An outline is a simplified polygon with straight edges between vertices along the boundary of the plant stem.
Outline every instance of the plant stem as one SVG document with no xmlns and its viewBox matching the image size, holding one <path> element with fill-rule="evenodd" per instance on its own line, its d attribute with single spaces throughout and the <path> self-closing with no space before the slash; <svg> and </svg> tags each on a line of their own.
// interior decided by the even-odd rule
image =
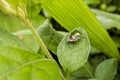
<svg viewBox="0 0 120 80">
<path fill-rule="evenodd" d="M 53 59 L 47 48 L 42 40 L 36 30 L 33 26 L 31 22 L 27 19 L 21 18 L 24 24 L 28 25 L 27 26 L 31 31 L 36 38 L 41 48 L 44 53 L 49 59 Z"/>
</svg>

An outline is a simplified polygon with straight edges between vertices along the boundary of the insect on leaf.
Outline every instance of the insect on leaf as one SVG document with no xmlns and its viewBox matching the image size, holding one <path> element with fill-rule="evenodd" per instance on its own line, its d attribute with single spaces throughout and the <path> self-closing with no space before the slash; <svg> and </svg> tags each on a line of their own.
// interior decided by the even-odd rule
<svg viewBox="0 0 120 80">
<path fill-rule="evenodd" d="M 90 44 L 87 34 L 84 29 L 80 28 L 77 28 L 71 31 L 66 35 L 64 37 L 61 41 L 58 47 L 57 51 L 57 55 L 60 63 L 64 69 L 66 73 L 72 72 L 83 66 L 87 61 L 88 55 L 89 57 L 90 48 Z"/>
</svg>

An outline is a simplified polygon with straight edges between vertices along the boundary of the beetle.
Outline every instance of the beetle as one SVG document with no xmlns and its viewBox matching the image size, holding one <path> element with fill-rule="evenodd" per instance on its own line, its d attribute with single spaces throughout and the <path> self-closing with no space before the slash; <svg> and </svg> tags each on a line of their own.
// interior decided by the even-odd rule
<svg viewBox="0 0 120 80">
<path fill-rule="evenodd" d="M 79 40 L 81 35 L 80 36 L 80 32 L 79 34 L 78 32 L 73 34 L 69 36 L 68 37 L 67 42 L 75 42 Z"/>
</svg>

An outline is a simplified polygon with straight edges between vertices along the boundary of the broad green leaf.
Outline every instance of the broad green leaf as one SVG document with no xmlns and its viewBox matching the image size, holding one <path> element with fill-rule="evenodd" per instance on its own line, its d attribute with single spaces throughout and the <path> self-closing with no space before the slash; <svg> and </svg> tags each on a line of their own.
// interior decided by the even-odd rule
<svg viewBox="0 0 120 80">
<path fill-rule="evenodd" d="M 27 47 L 16 37 L 10 33 L 5 30 L 0 28 L 0 44 L 6 45 L 6 46 L 19 47 L 17 48 L 27 49 Z"/>
<path fill-rule="evenodd" d="M 40 26 L 39 27 L 37 30 L 38 32 L 45 44 L 48 48 L 50 50 L 55 54 L 57 53 L 57 48 L 61 40 L 64 36 L 56 31 L 57 30 L 53 29 L 54 28 L 50 25 L 48 20 L 47 20 Z"/>
<path fill-rule="evenodd" d="M 105 29 L 109 29 L 115 27 L 118 29 L 120 29 L 120 15 L 115 14 L 102 11 L 96 9 L 92 9 L 92 10 L 95 14 L 97 18 L 101 23 Z"/>
<path fill-rule="evenodd" d="M 24 30 L 20 31 L 13 33 L 14 35 L 19 36 L 17 37 L 21 39 L 21 43 L 22 41 L 29 49 L 34 51 L 37 52 L 38 52 L 40 46 L 39 45 L 35 38 L 30 31 L 31 30 Z M 31 47 L 31 45 L 32 45 L 32 46 Z"/>
<path fill-rule="evenodd" d="M 31 52 L 24 50 L 20 49 L 7 46 L 4 46 L 0 44 L 0 77 L 4 75 L 6 73 L 10 71 L 12 70 L 10 69 L 14 69 L 15 67 L 18 68 L 16 67 L 24 63 L 34 60 L 41 58 L 42 57 L 37 54 L 38 53 Z"/>
<path fill-rule="evenodd" d="M 99 80 L 113 80 L 114 76 L 116 75 L 117 69 L 117 63 L 116 59 L 109 59 L 107 60 L 106 60 L 98 65 L 95 72 L 95 78 L 97 78 Z"/>
<path fill-rule="evenodd" d="M 89 57 L 90 48 L 90 44 L 89 40 L 87 36 L 87 33 L 81 28 L 77 28 L 71 31 L 71 32 L 66 35 L 65 36 L 61 41 L 58 47 L 57 52 L 58 59 L 60 63 L 64 69 L 66 73 L 69 73 L 74 71 L 83 66 L 87 61 L 88 55 Z"/>
<path fill-rule="evenodd" d="M 25 29 L 25 25 L 24 25 L 20 22 L 21 21 L 16 18 L 15 17 L 6 15 L 0 12 L 0 27 L 5 29 L 11 32 L 13 32 L 23 29 Z"/>
<path fill-rule="evenodd" d="M 21 30 L 26 29 L 26 26 L 19 20 L 13 16 L 9 16 L 4 14 L 0 12 L 0 27 L 7 30 L 11 32 L 15 32 Z M 39 15 L 35 17 L 32 19 L 33 26 L 36 28 L 40 25 L 45 21 L 45 17 L 41 16 L 43 15 Z"/>
<path fill-rule="evenodd" d="M 60 74 L 58 67 L 58 66 L 55 62 L 55 61 L 47 59 L 41 59 L 42 57 L 36 53 L 27 51 L 24 50 L 11 47 L 7 47 L 7 46 L 0 45 L 0 80 L 62 80 Z"/>
<path fill-rule="evenodd" d="M 42 0 L 42 8 L 46 10 L 55 20 L 65 28 L 70 31 L 71 30 L 75 28 L 80 26 L 81 27 L 82 27 L 86 30 L 88 34 L 92 45 L 97 48 L 101 51 L 103 52 L 107 55 L 111 57 L 116 57 L 114 58 L 120 59 L 120 57 L 118 53 L 117 47 L 116 46 L 108 34 L 98 21 L 88 7 L 83 1 L 84 0 L 58 0 L 60 1 L 56 0 Z"/>
</svg>

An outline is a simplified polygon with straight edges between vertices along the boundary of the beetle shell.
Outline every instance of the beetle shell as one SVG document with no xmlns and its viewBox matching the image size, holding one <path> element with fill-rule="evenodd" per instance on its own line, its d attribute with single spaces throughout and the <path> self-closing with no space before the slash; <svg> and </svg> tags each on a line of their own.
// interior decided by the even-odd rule
<svg viewBox="0 0 120 80">
<path fill-rule="evenodd" d="M 72 35 L 69 36 L 67 41 L 70 42 L 75 42 L 79 40 L 80 38 L 80 33 L 74 33 L 76 34 Z"/>
</svg>

